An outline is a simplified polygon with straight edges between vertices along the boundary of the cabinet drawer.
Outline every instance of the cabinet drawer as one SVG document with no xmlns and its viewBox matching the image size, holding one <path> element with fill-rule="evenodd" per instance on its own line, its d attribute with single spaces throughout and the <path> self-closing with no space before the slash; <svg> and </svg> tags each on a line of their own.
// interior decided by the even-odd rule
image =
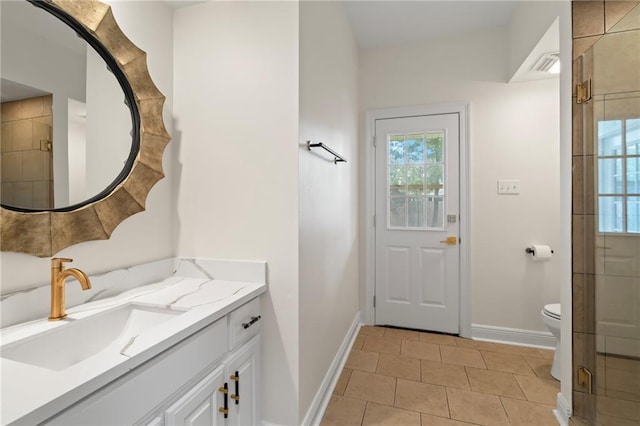
<svg viewBox="0 0 640 426">
<path fill-rule="evenodd" d="M 256 298 L 232 312 L 229 317 L 229 331 L 228 335 L 229 341 L 229 349 L 232 350 L 258 333 L 261 327 L 260 302 L 259 298 Z"/>
</svg>

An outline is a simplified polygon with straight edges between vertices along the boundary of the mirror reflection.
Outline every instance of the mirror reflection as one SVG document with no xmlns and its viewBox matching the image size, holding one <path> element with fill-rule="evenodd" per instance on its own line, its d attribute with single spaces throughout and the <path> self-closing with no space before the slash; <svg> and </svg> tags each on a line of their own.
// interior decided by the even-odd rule
<svg viewBox="0 0 640 426">
<path fill-rule="evenodd" d="M 132 145 L 131 131 L 132 127 L 131 113 L 123 100 L 124 94 L 117 80 L 98 53 L 69 27 L 53 15 L 24 1 L 0 2 L 1 78 L 0 82 L 2 135 L 1 140 L 1 202 L 5 207 L 32 210 L 62 209 L 82 203 L 101 193 L 118 177 L 131 153 Z"/>
</svg>

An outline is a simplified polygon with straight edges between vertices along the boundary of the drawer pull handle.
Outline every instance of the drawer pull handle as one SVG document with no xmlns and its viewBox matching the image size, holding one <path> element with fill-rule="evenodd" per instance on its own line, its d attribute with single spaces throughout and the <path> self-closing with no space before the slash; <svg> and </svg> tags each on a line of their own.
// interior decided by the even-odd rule
<svg viewBox="0 0 640 426">
<path fill-rule="evenodd" d="M 261 319 L 261 316 L 259 315 L 257 316 L 251 317 L 251 319 L 250 321 L 246 323 L 242 323 L 242 327 L 245 329 L 249 328 L 251 326 Z"/>
<path fill-rule="evenodd" d="M 224 414 L 224 419 L 228 418 L 228 412 L 229 414 L 228 405 L 228 384 L 226 383 L 225 382 L 224 387 L 219 387 L 219 392 L 223 393 L 224 397 L 224 406 L 220 407 L 218 411 Z"/>
<path fill-rule="evenodd" d="M 235 394 L 232 394 L 231 397 L 235 402 L 236 405 L 239 405 L 239 401 L 240 397 L 239 392 L 239 372 L 235 370 L 235 374 L 231 376 L 230 377 L 231 380 L 235 381 Z"/>
</svg>

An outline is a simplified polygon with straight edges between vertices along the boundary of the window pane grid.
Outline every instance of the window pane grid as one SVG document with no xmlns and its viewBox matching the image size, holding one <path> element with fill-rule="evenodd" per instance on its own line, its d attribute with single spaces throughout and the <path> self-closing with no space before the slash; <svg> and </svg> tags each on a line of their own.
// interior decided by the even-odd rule
<svg viewBox="0 0 640 426">
<path fill-rule="evenodd" d="M 640 119 L 628 119 L 626 120 L 614 120 L 600 121 L 597 126 L 598 136 L 598 157 L 597 168 L 599 231 L 613 233 L 640 233 Z"/>
<path fill-rule="evenodd" d="M 387 136 L 387 215 L 388 227 L 393 228 L 426 229 L 442 229 L 444 225 L 445 181 L 445 145 L 444 131 L 431 131 L 402 134 L 392 134 Z"/>
</svg>

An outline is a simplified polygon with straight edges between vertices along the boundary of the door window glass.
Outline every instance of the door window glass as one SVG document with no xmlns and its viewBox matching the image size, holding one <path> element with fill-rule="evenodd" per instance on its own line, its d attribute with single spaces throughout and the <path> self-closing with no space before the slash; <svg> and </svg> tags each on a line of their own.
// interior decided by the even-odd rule
<svg viewBox="0 0 640 426">
<path fill-rule="evenodd" d="M 445 185 L 445 131 L 432 131 L 419 133 L 391 134 L 387 136 L 387 181 L 388 185 L 387 198 L 387 215 L 389 228 L 428 229 L 444 229 Z"/>
</svg>

